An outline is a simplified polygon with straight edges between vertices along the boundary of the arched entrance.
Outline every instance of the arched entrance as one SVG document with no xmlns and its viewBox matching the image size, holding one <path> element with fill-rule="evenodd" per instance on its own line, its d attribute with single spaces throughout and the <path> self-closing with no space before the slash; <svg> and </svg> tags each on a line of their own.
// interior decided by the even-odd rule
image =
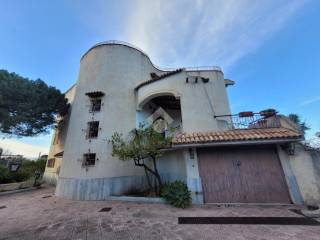
<svg viewBox="0 0 320 240">
<path fill-rule="evenodd" d="M 139 106 L 140 110 L 137 114 L 137 125 L 143 123 L 148 125 L 152 123 L 159 132 L 163 132 L 171 128 L 175 130 L 180 130 L 182 127 L 182 120 L 180 99 L 172 94 L 163 94 L 159 95 L 157 94 L 147 98 L 147 100 L 142 102 Z"/>
</svg>

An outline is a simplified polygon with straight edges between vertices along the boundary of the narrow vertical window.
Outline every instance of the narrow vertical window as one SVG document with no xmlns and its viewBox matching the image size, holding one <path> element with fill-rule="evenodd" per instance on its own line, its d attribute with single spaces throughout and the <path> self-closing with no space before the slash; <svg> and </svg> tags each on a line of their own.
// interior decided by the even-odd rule
<svg viewBox="0 0 320 240">
<path fill-rule="evenodd" d="M 103 96 L 105 95 L 104 92 L 98 91 L 94 91 L 85 93 L 90 99 L 90 107 L 89 111 L 92 112 L 97 112 L 101 111 L 102 101 Z"/>
<path fill-rule="evenodd" d="M 87 138 L 91 139 L 92 138 L 96 138 L 98 137 L 99 127 L 99 121 L 90 121 L 92 122 L 88 122 L 87 137 Z"/>
<path fill-rule="evenodd" d="M 91 104 L 90 111 L 93 112 L 99 112 L 101 109 L 101 98 L 91 98 Z"/>
</svg>

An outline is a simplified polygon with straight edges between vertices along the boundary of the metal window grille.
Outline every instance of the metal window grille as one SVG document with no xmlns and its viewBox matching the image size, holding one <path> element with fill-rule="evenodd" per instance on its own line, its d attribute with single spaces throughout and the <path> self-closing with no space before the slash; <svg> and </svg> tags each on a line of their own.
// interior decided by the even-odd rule
<svg viewBox="0 0 320 240">
<path fill-rule="evenodd" d="M 93 122 L 88 122 L 88 125 L 87 138 L 96 138 L 98 137 L 99 125 L 99 121 L 91 121 Z"/>
<path fill-rule="evenodd" d="M 101 109 L 101 99 L 97 98 L 92 98 L 91 100 L 91 104 L 90 111 L 93 112 L 99 112 Z"/>
<path fill-rule="evenodd" d="M 86 153 L 85 155 L 84 153 L 83 166 L 91 166 L 95 165 L 96 158 L 96 154 L 94 153 Z"/>
</svg>

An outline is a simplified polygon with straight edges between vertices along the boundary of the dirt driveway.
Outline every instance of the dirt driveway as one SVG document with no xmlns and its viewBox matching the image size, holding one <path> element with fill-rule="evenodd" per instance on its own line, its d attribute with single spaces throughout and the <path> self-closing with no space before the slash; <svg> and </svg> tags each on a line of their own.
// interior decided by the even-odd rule
<svg viewBox="0 0 320 240">
<path fill-rule="evenodd" d="M 320 226 L 249 225 L 178 225 L 178 217 L 189 216 L 234 217 L 232 216 L 298 217 L 286 207 L 238 207 L 196 206 L 183 210 L 162 204 L 145 204 L 111 201 L 74 201 L 58 198 L 53 195 L 54 188 L 44 188 L 44 189 L 4 196 L 0 196 L 0 239 L 109 239 L 209 239 L 252 240 L 257 239 L 270 240 L 279 239 L 306 240 L 310 239 L 320 240 Z M 104 212 L 98 212 L 103 208 L 112 208 Z"/>
</svg>

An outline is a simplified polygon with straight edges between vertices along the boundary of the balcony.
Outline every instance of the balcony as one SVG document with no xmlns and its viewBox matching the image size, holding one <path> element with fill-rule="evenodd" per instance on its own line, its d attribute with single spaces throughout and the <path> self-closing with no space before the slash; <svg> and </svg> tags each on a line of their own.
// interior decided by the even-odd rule
<svg viewBox="0 0 320 240">
<path fill-rule="evenodd" d="M 257 113 L 249 111 L 245 112 L 241 112 L 237 114 L 229 115 L 217 115 L 213 117 L 217 119 L 219 128 L 223 130 L 246 129 L 253 129 L 270 128 L 274 128 L 281 127 L 280 118 L 277 114 L 277 112 L 273 109 L 266 109 L 268 110 L 264 110 Z"/>
</svg>

